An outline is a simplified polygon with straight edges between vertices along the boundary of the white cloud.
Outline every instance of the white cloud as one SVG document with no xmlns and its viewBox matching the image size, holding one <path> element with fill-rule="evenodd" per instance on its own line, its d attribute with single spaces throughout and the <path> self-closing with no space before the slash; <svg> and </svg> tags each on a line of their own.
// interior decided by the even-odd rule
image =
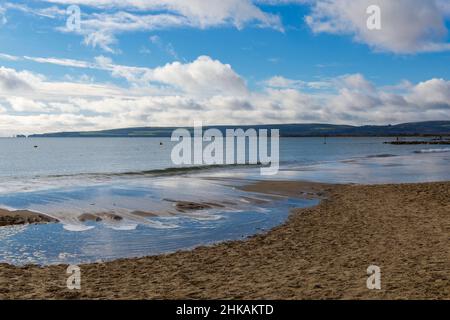
<svg viewBox="0 0 450 320">
<path fill-rule="evenodd" d="M 0 59 L 10 61 L 18 61 L 19 59 L 20 58 L 7 54 L 0 53 Z"/>
<path fill-rule="evenodd" d="M 200 56 L 194 62 L 183 64 L 179 62 L 175 62 L 158 68 L 147 71 L 143 78 L 149 81 L 154 81 L 175 87 L 187 93 L 202 95 L 212 95 L 224 92 L 234 95 L 243 95 L 247 94 L 247 89 L 244 81 L 228 64 L 224 64 L 217 60 L 214 60 L 207 56 Z"/>
<path fill-rule="evenodd" d="M 87 68 L 92 68 L 95 67 L 91 64 L 87 62 L 78 60 L 70 59 L 65 59 L 49 57 L 49 58 L 34 57 L 24 56 L 23 59 L 39 63 L 42 63 L 53 64 L 66 67 Z M 19 57 L 13 57 L 17 60 L 21 60 L 23 58 Z"/>
<path fill-rule="evenodd" d="M 184 0 L 148 0 L 144 1 L 140 0 L 47 0 L 46 2 L 65 4 L 73 4 L 93 7 L 97 8 L 132 9 L 140 11 L 166 11 L 176 13 L 176 16 L 181 16 L 186 18 L 189 24 L 202 28 L 227 24 L 231 24 L 239 28 L 243 27 L 248 22 L 256 21 L 265 26 L 280 27 L 280 23 L 279 18 L 270 14 L 264 12 L 249 0 L 192 0 L 188 1 Z"/>
<path fill-rule="evenodd" d="M 98 47 L 109 53 L 116 53 L 120 52 L 116 49 L 113 49 L 112 46 L 117 43 L 117 41 L 113 34 L 112 35 L 110 31 L 101 30 L 99 31 L 90 31 L 86 33 L 84 39 L 83 43 L 88 46 L 91 46 L 95 48 Z"/>
<path fill-rule="evenodd" d="M 0 67 L 0 90 L 7 92 L 22 92 L 31 90 L 34 84 L 35 83 L 41 81 L 42 76 L 37 76 L 27 71 L 17 72 L 15 70 L 3 67 Z"/>
<path fill-rule="evenodd" d="M 413 87 L 410 94 L 408 95 L 407 100 L 420 106 L 425 106 L 423 107 L 428 108 L 447 109 L 450 113 L 450 82 L 443 79 L 433 79 L 420 83 Z"/>
<path fill-rule="evenodd" d="M 42 17 L 55 19 L 56 18 L 60 18 L 65 16 L 66 12 L 56 6 L 54 6 L 43 8 L 34 8 L 30 7 L 25 4 L 16 3 L 10 2 L 4 2 L 4 4 L 0 4 L 0 15 L 5 12 L 9 10 L 13 10 L 20 11 L 26 14 L 36 15 Z"/>
<path fill-rule="evenodd" d="M 342 87 L 337 94 L 330 99 L 328 103 L 328 109 L 336 114 L 341 120 L 350 122 L 361 123 L 385 123 L 449 119 L 450 111 L 450 96 L 448 93 L 450 86 L 450 81 L 446 81 L 441 79 L 433 79 L 414 85 L 405 86 L 404 83 L 391 88 L 396 88 L 393 92 L 376 87 L 365 79 L 360 75 L 356 76 L 349 76 L 342 78 Z M 352 81 L 348 81 L 349 77 L 354 77 Z M 404 88 L 398 93 L 398 88 Z M 355 82 L 358 77 L 361 80 Z"/>
<path fill-rule="evenodd" d="M 448 3 L 440 0 L 359 0 L 310 0 L 309 2 L 312 7 L 312 11 L 305 19 L 310 28 L 316 33 L 324 33 L 352 35 L 357 42 L 365 43 L 377 50 L 405 54 L 420 52 L 441 51 L 450 50 L 450 44 L 446 41 L 448 32 L 445 23 L 445 16 L 448 12 Z M 368 30 L 367 25 L 367 16 L 366 9 L 371 5 L 378 5 L 381 9 L 382 30 Z"/>
<path fill-rule="evenodd" d="M 366 79 L 365 78 L 362 74 L 351 74 L 353 75 L 348 75 L 341 77 L 341 81 L 343 86 L 350 89 L 357 91 L 369 92 L 373 92 L 375 89 L 374 85 Z"/>
<path fill-rule="evenodd" d="M 117 41 L 116 35 L 127 32 L 160 30 L 169 28 L 184 27 L 204 29 L 214 27 L 231 25 L 241 29 L 250 24 L 274 29 L 282 30 L 281 19 L 277 16 L 263 11 L 250 0 L 187 0 L 125 0 L 121 1 L 111 0 L 102 0 L 98 1 L 88 0 L 47 0 L 46 2 L 68 5 L 72 4 L 90 7 L 97 11 L 88 13 L 82 11 L 81 30 L 74 31 L 84 36 L 84 44 L 100 48 L 111 53 L 118 52 L 114 47 Z M 73 32 L 73 30 L 68 30 L 64 27 L 58 30 L 66 32 Z M 173 49 L 167 52 L 174 54 Z M 98 11 L 108 9 L 102 13 Z"/>
<path fill-rule="evenodd" d="M 45 112 L 49 111 L 47 105 L 41 102 L 36 101 L 22 97 L 8 97 L 6 100 L 8 101 L 11 107 L 14 111 L 23 112 Z"/>
</svg>

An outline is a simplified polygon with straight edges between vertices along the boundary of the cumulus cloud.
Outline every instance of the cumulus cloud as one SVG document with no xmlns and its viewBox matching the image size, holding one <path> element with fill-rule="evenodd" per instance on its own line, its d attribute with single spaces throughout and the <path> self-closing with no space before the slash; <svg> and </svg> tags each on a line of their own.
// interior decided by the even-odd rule
<svg viewBox="0 0 450 320">
<path fill-rule="evenodd" d="M 412 88 L 411 92 L 406 99 L 412 103 L 416 103 L 419 107 L 422 106 L 429 109 L 446 109 L 450 111 L 449 105 L 450 97 L 450 82 L 443 79 L 430 79 L 432 80 L 425 81 L 418 84 Z"/>
<path fill-rule="evenodd" d="M 248 92 L 244 81 L 228 64 L 224 64 L 217 60 L 214 60 L 207 56 L 201 56 L 191 63 L 184 63 L 176 62 L 154 69 L 150 70 L 144 75 L 144 79 L 158 82 L 176 87 L 185 92 L 201 95 L 210 95 L 219 94 L 223 92 L 234 95 L 244 95 Z"/>
<path fill-rule="evenodd" d="M 447 31 L 445 19 L 449 11 L 447 2 L 440 0 L 359 0 L 309 0 L 308 2 L 312 7 L 311 13 L 304 19 L 314 33 L 325 33 L 351 35 L 358 42 L 365 43 L 377 50 L 405 54 L 420 52 L 441 51 L 450 50 L 450 45 L 447 41 Z M 367 8 L 372 5 L 378 5 L 381 10 L 382 30 L 368 30 L 367 25 L 367 20 L 369 16 L 366 12 Z"/>
<path fill-rule="evenodd" d="M 449 119 L 450 111 L 450 96 L 448 93 L 450 82 L 442 79 L 433 79 L 413 85 L 406 86 L 400 85 L 391 88 L 404 88 L 399 90 L 385 90 L 376 87 L 365 79 L 362 75 L 350 75 L 342 78 L 341 82 L 342 86 L 339 90 L 337 95 L 332 96 L 327 103 L 327 108 L 337 116 L 342 122 L 365 123 L 386 123 L 416 121 L 443 119 Z"/>
<path fill-rule="evenodd" d="M 346 88 L 352 89 L 352 90 L 356 91 L 371 92 L 375 91 L 375 88 L 373 84 L 369 81 L 361 74 L 354 74 L 350 75 L 347 75 L 340 78 L 342 85 Z"/>
<path fill-rule="evenodd" d="M 5 91 L 22 91 L 20 92 L 31 90 L 33 86 L 33 83 L 40 81 L 41 76 L 37 76 L 31 73 L 26 71 L 20 72 L 16 72 L 15 70 L 6 68 L 4 67 L 0 67 L 0 90 Z"/>
</svg>

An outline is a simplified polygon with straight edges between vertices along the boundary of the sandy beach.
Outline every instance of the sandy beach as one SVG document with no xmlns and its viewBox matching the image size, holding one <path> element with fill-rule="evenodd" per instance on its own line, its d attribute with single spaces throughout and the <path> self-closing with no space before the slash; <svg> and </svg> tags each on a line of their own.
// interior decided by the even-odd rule
<svg viewBox="0 0 450 320">
<path fill-rule="evenodd" d="M 39 267 L 35 266 L 16 267 L 4 264 L 0 264 L 0 299 L 180 299 L 184 298 L 193 299 L 450 299 L 450 182 L 394 185 L 330 185 L 299 182 L 261 182 L 244 188 L 249 191 L 295 196 L 318 196 L 324 199 L 317 207 L 294 210 L 286 223 L 266 233 L 241 241 L 234 241 L 172 254 L 133 259 L 123 259 L 105 263 L 81 265 L 81 291 L 71 291 L 66 288 L 66 266 Z M 382 290 L 368 290 L 366 286 L 367 275 L 366 271 L 369 265 L 378 265 L 381 269 Z"/>
</svg>

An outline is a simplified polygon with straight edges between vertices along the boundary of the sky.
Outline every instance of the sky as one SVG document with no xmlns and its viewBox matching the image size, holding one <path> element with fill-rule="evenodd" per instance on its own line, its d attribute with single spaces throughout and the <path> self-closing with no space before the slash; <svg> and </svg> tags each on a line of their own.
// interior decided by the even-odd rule
<svg viewBox="0 0 450 320">
<path fill-rule="evenodd" d="M 105 0 L 18 0 L 14 1 L 0 0 L 0 136 L 61 131 L 96 130 L 140 126 L 192 126 L 195 121 L 202 121 L 206 125 L 233 124 L 328 123 L 361 125 L 370 124 L 388 124 L 432 120 L 450 120 L 450 0 Z M 368 22 L 379 22 L 379 28 L 369 28 Z"/>
</svg>

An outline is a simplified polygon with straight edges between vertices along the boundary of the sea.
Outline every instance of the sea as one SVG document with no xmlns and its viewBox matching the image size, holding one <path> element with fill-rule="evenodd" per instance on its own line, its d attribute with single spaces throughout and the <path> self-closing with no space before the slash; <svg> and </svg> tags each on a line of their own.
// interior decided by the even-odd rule
<svg viewBox="0 0 450 320">
<path fill-rule="evenodd" d="M 16 265 L 36 264 L 40 265 L 89 263 L 169 253 L 230 240 L 244 239 L 252 235 L 264 232 L 286 221 L 292 208 L 316 205 L 320 199 L 298 199 L 240 191 L 239 187 L 260 180 L 296 180 L 332 183 L 375 184 L 444 181 L 450 180 L 450 148 L 440 145 L 395 145 L 383 143 L 394 138 L 373 137 L 367 138 L 280 138 L 280 169 L 276 175 L 262 176 L 259 165 L 197 166 L 178 166 L 172 163 L 171 153 L 175 143 L 166 138 L 0 138 L 0 208 L 11 210 L 28 210 L 45 214 L 58 219 L 61 223 L 0 227 L 0 262 Z M 176 210 L 179 201 L 215 204 L 203 210 Z M 121 219 L 104 219 L 100 221 L 80 221 L 79 216 L 86 213 L 113 214 Z"/>
</svg>

